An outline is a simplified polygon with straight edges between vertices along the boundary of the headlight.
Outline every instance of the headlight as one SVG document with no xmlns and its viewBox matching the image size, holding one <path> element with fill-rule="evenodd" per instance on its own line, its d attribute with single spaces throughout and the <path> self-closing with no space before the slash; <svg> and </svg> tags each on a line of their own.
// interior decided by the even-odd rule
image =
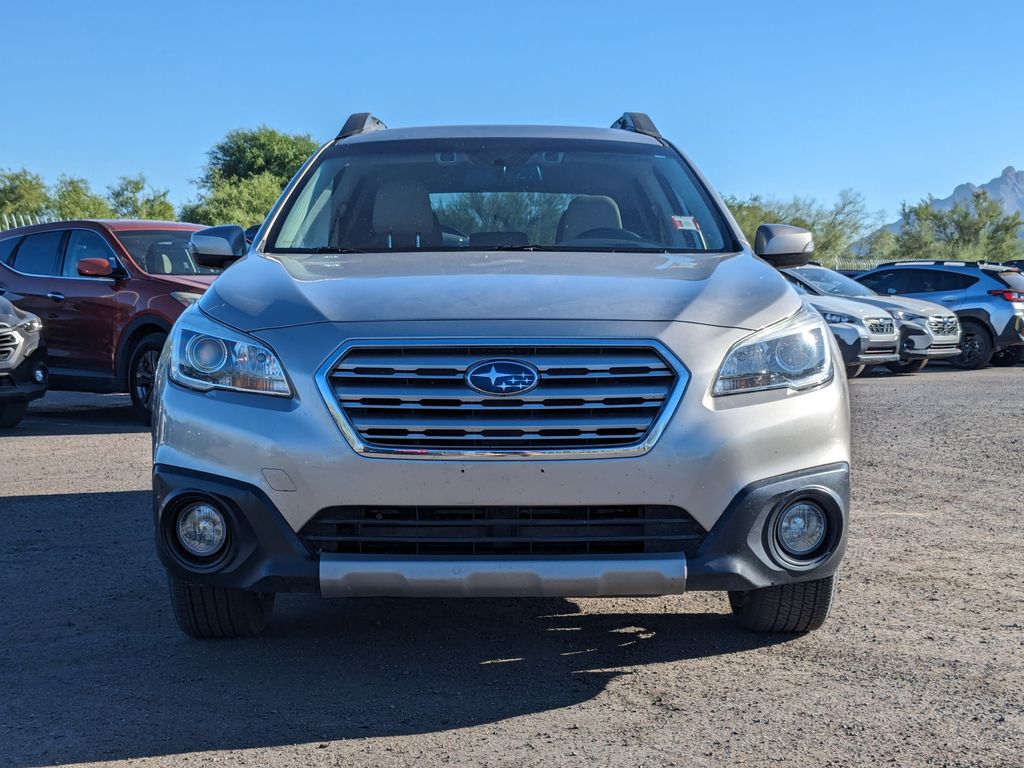
<svg viewBox="0 0 1024 768">
<path fill-rule="evenodd" d="M 172 331 L 169 376 L 176 383 L 194 389 L 205 391 L 215 388 L 287 396 L 291 396 L 291 389 L 278 358 L 268 347 L 252 338 L 218 324 L 193 308 L 183 315 Z"/>
<path fill-rule="evenodd" d="M 891 310 L 891 314 L 895 316 L 899 320 L 909 322 L 926 320 L 925 316 L 905 310 L 895 309 L 897 310 Z"/>
<path fill-rule="evenodd" d="M 36 315 L 28 314 L 24 320 L 14 327 L 15 330 L 22 330 L 28 333 L 38 333 L 42 328 L 42 324 L 40 320 Z"/>
<path fill-rule="evenodd" d="M 851 316 L 839 313 L 829 312 L 821 312 L 822 316 L 828 324 L 856 323 L 856 319 Z"/>
<path fill-rule="evenodd" d="M 832 357 L 827 336 L 829 332 L 818 314 L 806 307 L 786 320 L 757 332 L 742 340 L 729 351 L 718 373 L 712 391 L 713 396 L 781 388 L 800 390 L 816 386 L 831 380 L 833 373 Z"/>
<path fill-rule="evenodd" d="M 171 298 L 172 297 L 184 306 L 188 307 L 200 299 L 202 294 L 190 292 L 177 291 L 175 292 L 171 292 Z"/>
</svg>

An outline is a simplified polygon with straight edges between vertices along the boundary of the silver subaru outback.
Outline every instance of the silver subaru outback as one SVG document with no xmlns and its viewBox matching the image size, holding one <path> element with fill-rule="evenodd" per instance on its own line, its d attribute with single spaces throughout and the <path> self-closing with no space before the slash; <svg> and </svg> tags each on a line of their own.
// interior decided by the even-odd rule
<svg viewBox="0 0 1024 768">
<path fill-rule="evenodd" d="M 336 138 L 318 150 L 291 181 L 250 246 L 237 226 L 195 232 L 191 247 L 199 263 L 230 267 L 175 325 L 160 362 L 154 424 L 153 478 L 157 550 L 168 572 L 174 613 L 183 631 L 196 637 L 250 636 L 267 626 L 277 592 L 314 591 L 326 597 L 649 596 L 722 589 L 740 625 L 758 631 L 803 632 L 820 626 L 829 612 L 848 527 L 850 447 L 847 389 L 839 350 L 820 314 L 808 307 L 775 268 L 805 264 L 813 249 L 810 232 L 780 225 L 762 225 L 751 248 L 718 196 L 688 160 L 640 113 L 626 113 L 609 129 L 504 126 L 389 129 L 369 114 L 353 115 Z"/>
</svg>

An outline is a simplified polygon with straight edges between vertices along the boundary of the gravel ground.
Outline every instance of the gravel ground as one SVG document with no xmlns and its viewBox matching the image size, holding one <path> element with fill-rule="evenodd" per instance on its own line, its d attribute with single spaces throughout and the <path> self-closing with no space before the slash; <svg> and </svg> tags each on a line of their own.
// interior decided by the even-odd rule
<svg viewBox="0 0 1024 768">
<path fill-rule="evenodd" d="M 0 767 L 80 763 L 143 766 L 396 766 L 450 763 L 462 766 L 675 766 L 1024 765 L 1024 528 L 1021 504 L 1024 367 L 964 373 L 937 366 L 913 377 L 869 376 L 852 382 L 855 435 L 854 503 L 851 539 L 833 615 L 823 629 L 803 637 L 753 636 L 733 628 L 724 596 L 707 592 L 660 599 L 327 602 L 311 596 L 282 596 L 271 631 L 255 641 L 207 642 L 189 641 L 174 627 L 162 574 L 150 541 L 148 434 L 132 424 L 125 397 L 54 394 L 35 404 L 23 424 L 0 439 Z"/>
</svg>

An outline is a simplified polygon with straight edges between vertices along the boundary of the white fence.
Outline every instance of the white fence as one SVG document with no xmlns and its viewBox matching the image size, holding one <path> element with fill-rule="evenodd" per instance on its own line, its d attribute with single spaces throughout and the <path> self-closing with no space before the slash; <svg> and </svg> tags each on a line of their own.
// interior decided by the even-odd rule
<svg viewBox="0 0 1024 768">
<path fill-rule="evenodd" d="M 30 215 L 7 213 L 2 213 L 0 216 L 0 231 L 28 225 L 61 221 L 66 219 L 60 217 L 44 215 Z"/>
</svg>

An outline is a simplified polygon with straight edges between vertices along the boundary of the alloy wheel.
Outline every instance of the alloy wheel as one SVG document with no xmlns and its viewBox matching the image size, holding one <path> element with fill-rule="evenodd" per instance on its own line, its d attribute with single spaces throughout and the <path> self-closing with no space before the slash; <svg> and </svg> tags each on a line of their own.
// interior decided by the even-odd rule
<svg viewBox="0 0 1024 768">
<path fill-rule="evenodd" d="M 143 404 L 146 410 L 152 410 L 152 398 L 159 356 L 157 350 L 146 350 L 138 358 L 134 376 L 134 388 L 137 401 Z"/>
</svg>

